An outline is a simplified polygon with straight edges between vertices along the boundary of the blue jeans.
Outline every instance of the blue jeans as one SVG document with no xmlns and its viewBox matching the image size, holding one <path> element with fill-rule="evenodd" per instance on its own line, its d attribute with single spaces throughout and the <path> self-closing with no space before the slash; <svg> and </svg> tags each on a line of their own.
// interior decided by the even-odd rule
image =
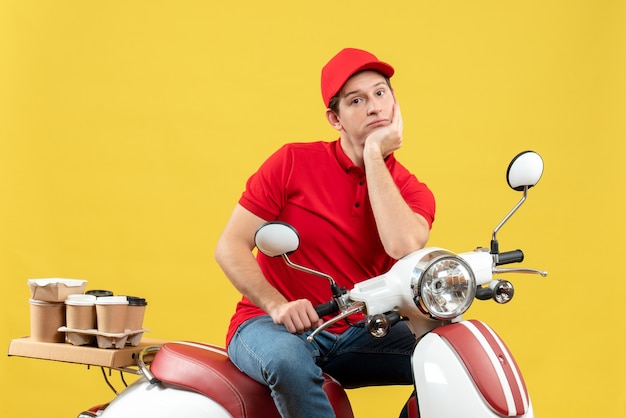
<svg viewBox="0 0 626 418">
<path fill-rule="evenodd" d="M 394 325 L 386 337 L 379 339 L 372 337 L 364 328 L 352 327 L 340 335 L 322 331 L 311 344 L 305 339 L 309 333 L 301 335 L 289 333 L 284 326 L 275 324 L 268 315 L 251 319 L 240 326 L 229 344 L 228 351 L 231 361 L 242 371 L 257 381 L 269 387 L 278 410 L 283 418 L 325 418 L 334 417 L 334 413 L 326 395 L 321 386 L 323 381 L 322 372 L 329 374 L 347 388 L 364 386 L 412 384 L 411 356 L 416 340 L 405 322 Z"/>
</svg>

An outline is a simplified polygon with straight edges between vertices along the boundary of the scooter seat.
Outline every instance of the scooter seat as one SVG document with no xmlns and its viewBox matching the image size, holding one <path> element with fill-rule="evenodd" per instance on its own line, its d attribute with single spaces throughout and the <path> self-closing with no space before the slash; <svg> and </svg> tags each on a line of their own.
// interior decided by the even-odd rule
<svg viewBox="0 0 626 418">
<path fill-rule="evenodd" d="M 274 418 L 280 418 L 268 388 L 249 377 L 236 368 L 230 361 L 224 348 L 212 345 L 196 343 L 177 342 L 164 344 L 154 357 L 150 366 L 150 370 L 155 377 L 162 382 L 192 390 L 201 393 L 214 400 L 225 408 L 233 418 L 248 418 L 253 417 Z M 353 412 L 345 392 L 338 382 L 326 374 L 323 387 L 329 398 L 337 418 L 354 418 Z"/>
</svg>

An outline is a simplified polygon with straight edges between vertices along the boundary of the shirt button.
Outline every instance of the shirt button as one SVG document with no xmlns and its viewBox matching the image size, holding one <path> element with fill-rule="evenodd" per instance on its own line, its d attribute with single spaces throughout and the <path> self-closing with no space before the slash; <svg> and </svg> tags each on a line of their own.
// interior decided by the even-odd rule
<svg viewBox="0 0 626 418">
<path fill-rule="evenodd" d="M 360 202 L 359 204 L 358 202 L 353 205 L 357 208 L 360 206 Z"/>
</svg>

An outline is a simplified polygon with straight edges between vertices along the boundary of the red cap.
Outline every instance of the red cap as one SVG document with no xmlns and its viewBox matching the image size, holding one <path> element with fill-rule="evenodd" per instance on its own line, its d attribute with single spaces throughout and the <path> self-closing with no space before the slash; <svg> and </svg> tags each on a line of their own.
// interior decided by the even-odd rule
<svg viewBox="0 0 626 418">
<path fill-rule="evenodd" d="M 323 67 L 321 77 L 321 88 L 324 104 L 328 107 L 331 99 L 338 93 L 349 78 L 357 72 L 365 70 L 374 70 L 379 72 L 389 78 L 394 74 L 394 68 L 390 65 L 381 61 L 375 56 L 367 51 L 351 48 L 345 48 L 338 53 Z"/>
</svg>

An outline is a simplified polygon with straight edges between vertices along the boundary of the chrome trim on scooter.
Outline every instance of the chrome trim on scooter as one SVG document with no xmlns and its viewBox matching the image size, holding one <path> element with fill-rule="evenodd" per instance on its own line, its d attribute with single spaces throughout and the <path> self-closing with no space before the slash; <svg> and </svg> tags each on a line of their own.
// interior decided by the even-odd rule
<svg viewBox="0 0 626 418">
<path fill-rule="evenodd" d="M 157 346 L 146 347 L 146 348 L 142 349 L 138 356 L 137 363 L 139 370 L 144 377 L 148 380 L 150 384 L 154 385 L 160 383 L 160 380 L 154 377 L 154 376 L 149 370 L 143 358 L 149 354 L 155 353 L 159 351 L 161 347 Z"/>
<path fill-rule="evenodd" d="M 494 274 L 511 273 L 537 274 L 543 277 L 547 277 L 548 273 L 549 272 L 541 270 L 526 268 L 494 268 L 493 271 Z"/>
</svg>

